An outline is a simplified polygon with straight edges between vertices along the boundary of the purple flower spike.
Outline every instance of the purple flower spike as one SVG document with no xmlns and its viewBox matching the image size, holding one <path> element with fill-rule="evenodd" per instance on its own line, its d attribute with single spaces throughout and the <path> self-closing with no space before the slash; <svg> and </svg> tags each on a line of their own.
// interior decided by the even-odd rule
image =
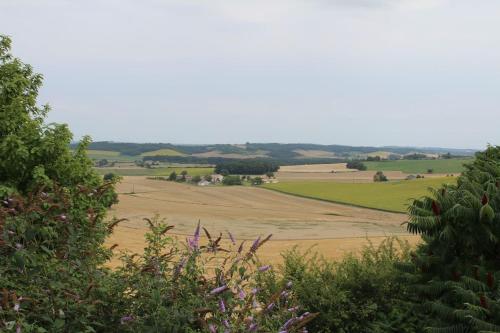
<svg viewBox="0 0 500 333">
<path fill-rule="evenodd" d="M 250 249 L 251 252 L 255 252 L 257 249 L 260 243 L 260 241 L 261 237 L 259 236 L 253 243 Z"/>
<path fill-rule="evenodd" d="M 286 322 L 285 323 L 283 326 L 284 331 L 285 330 L 289 328 L 289 327 L 298 319 L 294 317 L 292 318 L 291 318 Z"/>
<path fill-rule="evenodd" d="M 19 312 L 20 308 L 20 304 L 18 303 L 17 302 L 14 306 L 14 311 Z"/>
<path fill-rule="evenodd" d="M 266 311 L 270 311 L 274 308 L 275 304 L 274 302 L 272 303 L 271 303 L 266 307 Z"/>
<path fill-rule="evenodd" d="M 224 319 L 223 321 L 223 325 L 227 328 L 229 329 L 230 327 L 230 325 L 227 319 Z"/>
<path fill-rule="evenodd" d="M 210 323 L 208 327 L 210 332 L 212 333 L 216 333 L 217 331 L 217 329 L 215 325 L 211 324 Z"/>
<path fill-rule="evenodd" d="M 218 287 L 214 289 L 210 292 L 210 295 L 214 295 L 219 294 L 227 290 L 228 290 L 228 289 L 227 285 L 222 285 L 224 286 Z"/>
<path fill-rule="evenodd" d="M 236 241 L 234 237 L 231 232 L 227 231 L 230 239 L 233 245 L 237 244 L 236 243 Z"/>
<path fill-rule="evenodd" d="M 265 265 L 267 266 L 262 266 L 257 269 L 261 272 L 265 272 L 267 271 L 272 267 L 269 265 Z"/>
<path fill-rule="evenodd" d="M 197 244 L 200 238 L 200 221 L 199 221 L 195 230 L 194 236 L 194 240 Z"/>
<path fill-rule="evenodd" d="M 125 316 L 120 319 L 120 323 L 123 325 L 133 320 L 133 317 L 131 316 Z"/>
<path fill-rule="evenodd" d="M 246 296 L 246 294 L 241 288 L 238 293 L 238 297 L 242 300 L 244 300 Z"/>
<path fill-rule="evenodd" d="M 298 308 L 300 307 L 297 306 L 287 309 L 288 312 L 296 312 L 300 309 Z"/>
<path fill-rule="evenodd" d="M 21 326 L 17 325 L 16 329 L 16 333 L 21 333 Z"/>
<path fill-rule="evenodd" d="M 226 307 L 224 302 L 221 298 L 219 301 L 219 307 L 220 311 L 224 313 L 225 311 L 226 313 Z"/>
<path fill-rule="evenodd" d="M 251 332 L 255 332 L 256 331 L 258 327 L 256 323 L 252 323 L 249 327 L 249 331 Z"/>
</svg>

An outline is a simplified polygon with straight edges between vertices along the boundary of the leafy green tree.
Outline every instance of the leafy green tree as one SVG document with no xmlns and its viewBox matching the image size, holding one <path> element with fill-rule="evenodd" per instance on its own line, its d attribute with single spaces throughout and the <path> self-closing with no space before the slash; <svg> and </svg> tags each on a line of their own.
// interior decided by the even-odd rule
<svg viewBox="0 0 500 333">
<path fill-rule="evenodd" d="M 96 323 L 107 315 L 101 297 L 104 292 L 102 282 L 107 270 L 101 267 L 109 258 L 110 252 L 103 247 L 104 240 L 113 227 L 103 220 L 107 209 L 117 199 L 113 188 L 113 180 L 105 182 L 92 168 L 92 162 L 86 155 L 86 148 L 90 141 L 88 137 L 72 152 L 69 147 L 72 135 L 66 125 L 45 125 L 44 120 L 49 110 L 48 106 L 38 107 L 36 98 L 42 83 L 42 77 L 10 54 L 11 40 L 6 37 L 0 37 L 0 249 L 0 287 L 1 292 L 0 331 L 35 332 L 94 332 L 100 327 Z"/>
<path fill-rule="evenodd" d="M 256 177 L 252 179 L 252 185 L 261 185 L 263 184 L 263 180 L 262 177 Z"/>
<path fill-rule="evenodd" d="M 401 267 L 410 283 L 423 301 L 420 310 L 426 310 L 431 318 L 437 319 L 432 323 L 428 322 L 430 332 L 500 332 L 500 176 L 500 147 L 488 147 L 485 151 L 477 154 L 474 162 L 467 165 L 464 174 L 458 178 L 457 185 L 445 185 L 440 189 L 432 191 L 432 195 L 415 201 L 409 208 L 410 220 L 407 226 L 410 232 L 422 235 L 423 243 L 414 254 L 412 262 Z"/>
<path fill-rule="evenodd" d="M 201 181 L 201 176 L 197 175 L 193 176 L 191 181 L 194 183 L 197 183 Z"/>
<path fill-rule="evenodd" d="M 228 175 L 223 178 L 222 183 L 224 185 L 242 185 L 242 181 L 240 177 L 241 176 L 233 175 Z"/>
<path fill-rule="evenodd" d="M 169 176 L 168 179 L 170 181 L 175 181 L 177 178 L 177 173 L 174 171 L 172 171 Z"/>
<path fill-rule="evenodd" d="M 374 182 L 384 182 L 389 180 L 387 178 L 382 171 L 377 171 L 375 175 L 373 177 Z"/>
<path fill-rule="evenodd" d="M 48 105 L 40 106 L 37 103 L 38 92 L 42 84 L 42 76 L 33 72 L 32 67 L 13 57 L 10 52 L 11 40 L 7 37 L 0 36 L 0 185 L 3 191 L 12 191 L 25 193 L 40 186 L 50 186 L 55 181 L 61 186 L 68 186 L 85 185 L 98 186 L 103 180 L 92 170 L 92 161 L 86 157 L 86 148 L 91 141 L 86 136 L 73 153 L 69 147 L 73 136 L 66 125 L 54 124 L 47 125 L 43 122 L 50 109 Z"/>
<path fill-rule="evenodd" d="M 367 168 L 361 161 L 357 160 L 355 160 L 347 162 L 346 167 L 349 169 L 356 169 L 360 171 L 368 170 L 367 169 Z"/>
</svg>

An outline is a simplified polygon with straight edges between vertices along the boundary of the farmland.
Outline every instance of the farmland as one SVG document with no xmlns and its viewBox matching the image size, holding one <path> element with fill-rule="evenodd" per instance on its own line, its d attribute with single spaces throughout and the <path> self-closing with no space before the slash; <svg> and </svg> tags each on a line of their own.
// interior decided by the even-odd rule
<svg viewBox="0 0 500 333">
<path fill-rule="evenodd" d="M 340 258 L 344 252 L 358 251 L 366 241 L 366 236 L 377 242 L 387 235 L 398 235 L 406 237 L 406 231 L 400 224 L 406 220 L 405 215 L 319 201 L 284 194 L 255 187 L 227 186 L 203 187 L 190 186 L 173 182 L 161 182 L 147 179 L 143 177 L 127 177 L 118 185 L 119 203 L 112 208 L 110 215 L 129 220 L 120 224 L 109 242 L 119 244 L 121 249 L 140 250 L 144 247 L 143 236 L 147 228 L 143 218 L 157 214 L 167 219 L 167 223 L 175 225 L 175 233 L 181 235 L 181 239 L 192 233 L 199 219 L 210 231 L 217 233 L 229 230 L 239 239 L 252 239 L 261 235 L 273 234 L 273 240 L 263 250 L 262 256 L 274 262 L 280 259 L 280 252 L 296 245 L 306 248 L 315 245 L 322 254 L 334 258 Z M 407 237 L 414 242 L 419 237 Z"/>
<path fill-rule="evenodd" d="M 434 173 L 461 173 L 464 169 L 463 164 L 471 161 L 471 159 L 438 159 L 434 160 L 405 160 L 369 162 L 362 162 L 367 166 L 368 170 L 379 171 L 401 171 L 405 173 L 411 173 L 415 174 L 419 173 L 424 174 L 430 169 L 432 169 Z"/>
<path fill-rule="evenodd" d="M 180 173 L 185 170 L 191 176 L 202 176 L 207 175 L 213 173 L 213 167 L 198 167 L 186 166 L 184 167 L 170 166 L 168 167 L 148 168 L 136 167 L 132 167 L 116 168 L 112 167 L 102 168 L 95 168 L 101 174 L 113 173 L 120 176 L 168 176 L 172 172 Z"/>
<path fill-rule="evenodd" d="M 379 183 L 357 183 L 317 181 L 306 181 L 284 182 L 273 184 L 266 184 L 265 188 L 289 194 L 323 200 L 389 211 L 402 212 L 406 212 L 406 207 L 410 199 L 420 197 L 427 194 L 428 187 L 438 187 L 444 183 L 455 183 L 455 178 L 449 177 L 444 178 L 418 179 L 408 181 L 404 180 Z"/>
</svg>

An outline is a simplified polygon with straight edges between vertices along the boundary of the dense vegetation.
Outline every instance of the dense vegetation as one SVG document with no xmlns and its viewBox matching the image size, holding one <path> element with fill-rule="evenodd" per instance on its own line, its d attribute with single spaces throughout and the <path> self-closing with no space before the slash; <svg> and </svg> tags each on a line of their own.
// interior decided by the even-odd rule
<svg viewBox="0 0 500 333">
<path fill-rule="evenodd" d="M 363 162 L 358 160 L 351 160 L 353 161 L 348 161 L 346 165 L 346 168 L 351 169 L 355 169 L 361 171 L 367 170 L 367 168 Z"/>
<path fill-rule="evenodd" d="M 10 55 L 10 39 L 0 37 L 0 146 L 2 157 L 0 170 L 0 332 L 285 332 L 290 333 L 305 332 L 306 325 L 314 332 L 452 332 L 475 333 L 500 332 L 500 147 L 488 147 L 486 151 L 479 153 L 456 183 L 441 186 L 410 205 L 408 231 L 422 236 L 422 242 L 415 251 L 394 239 L 388 239 L 379 247 L 369 246 L 360 257 L 348 256 L 339 264 L 294 251 L 285 254 L 283 267 L 279 271 L 259 262 L 257 252 L 271 237 L 258 238 L 250 244 L 239 242 L 230 234 L 213 236 L 199 225 L 184 244 L 169 236 L 171 228 L 159 218 L 146 219 L 150 229 L 143 254 L 122 254 L 122 264 L 115 271 L 105 268 L 114 248 L 106 248 L 103 242 L 120 220 L 105 220 L 106 209 L 115 201 L 113 187 L 116 177 L 110 176 L 106 182 L 92 170 L 92 164 L 85 154 L 86 139 L 74 152 L 69 150 L 70 131 L 63 125 L 44 126 L 44 119 L 49 108 L 39 108 L 35 102 L 42 77 L 33 73 L 31 68 Z"/>
<path fill-rule="evenodd" d="M 279 165 L 270 161 L 264 160 L 254 159 L 256 160 L 239 160 L 229 161 L 218 163 L 215 167 L 215 172 L 221 174 L 251 175 L 261 175 L 272 172 L 275 172 L 279 170 Z"/>
</svg>

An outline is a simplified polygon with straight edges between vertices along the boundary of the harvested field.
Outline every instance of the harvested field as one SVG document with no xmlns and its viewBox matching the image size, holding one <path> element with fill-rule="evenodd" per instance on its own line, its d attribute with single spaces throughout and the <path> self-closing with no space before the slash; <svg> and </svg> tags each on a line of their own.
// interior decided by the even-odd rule
<svg viewBox="0 0 500 333">
<path fill-rule="evenodd" d="M 180 235 L 191 234 L 199 219 L 206 228 L 215 233 L 229 230 L 239 239 L 253 239 L 260 235 L 274 234 L 273 241 L 266 246 L 261 256 L 277 259 L 280 252 L 297 244 L 305 248 L 318 243 L 318 249 L 327 256 L 336 257 L 347 251 L 359 249 L 366 241 L 366 237 L 377 237 L 391 235 L 406 235 L 405 229 L 400 224 L 406 220 L 405 214 L 390 213 L 301 198 L 253 187 L 200 187 L 177 183 L 149 180 L 144 177 L 124 177 L 123 181 L 118 187 L 120 203 L 111 210 L 110 215 L 130 219 L 118 226 L 115 233 L 109 242 L 120 244 L 120 248 L 134 250 L 143 249 L 143 234 L 147 229 L 143 217 L 150 217 L 156 213 L 166 218 L 168 223 L 176 226 L 175 232 Z"/>
</svg>

